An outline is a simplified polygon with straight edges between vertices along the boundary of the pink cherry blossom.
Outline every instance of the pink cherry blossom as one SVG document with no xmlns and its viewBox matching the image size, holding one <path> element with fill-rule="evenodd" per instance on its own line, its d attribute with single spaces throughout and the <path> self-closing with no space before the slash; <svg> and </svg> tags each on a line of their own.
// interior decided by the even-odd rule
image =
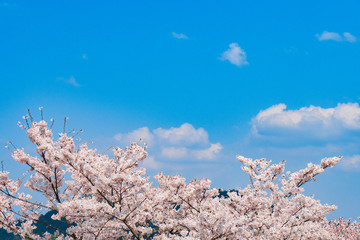
<svg viewBox="0 0 360 240">
<path fill-rule="evenodd" d="M 28 129 L 19 123 L 20 127 L 25 128 L 30 141 L 36 146 L 35 155 L 28 154 L 22 149 L 15 149 L 12 153 L 13 159 L 29 167 L 25 180 L 10 180 L 8 172 L 0 172 L 0 227 L 28 239 L 51 239 L 53 235 L 46 233 L 39 235 L 34 233 L 35 223 L 44 221 L 40 216 L 51 209 L 55 213 L 51 216 L 55 220 L 64 220 L 68 227 L 66 231 L 54 227 L 57 239 L 246 239 L 357 239 L 360 233 L 359 225 L 343 219 L 329 221 L 325 215 L 335 210 L 337 206 L 322 204 L 312 196 L 303 195 L 305 183 L 313 180 L 326 169 L 333 166 L 339 161 L 341 157 L 324 158 L 319 165 L 309 163 L 306 168 L 293 173 L 285 172 L 285 162 L 274 164 L 265 159 L 252 159 L 241 156 L 236 157 L 243 164 L 242 170 L 251 177 L 248 186 L 227 193 L 227 197 L 219 197 L 219 189 L 211 187 L 211 181 L 207 179 L 195 180 L 188 182 L 181 176 L 167 176 L 160 173 L 154 177 L 158 183 L 156 187 L 149 181 L 144 168 L 139 167 L 139 163 L 147 157 L 146 146 L 133 143 L 125 149 L 113 148 L 113 156 L 98 153 L 95 149 L 90 148 L 84 143 L 77 146 L 72 136 L 62 133 L 55 140 L 51 129 L 44 120 L 38 122 L 32 121 Z M 23 193 L 24 188 L 36 195 L 42 195 L 42 201 L 35 201 L 31 195 Z"/>
</svg>

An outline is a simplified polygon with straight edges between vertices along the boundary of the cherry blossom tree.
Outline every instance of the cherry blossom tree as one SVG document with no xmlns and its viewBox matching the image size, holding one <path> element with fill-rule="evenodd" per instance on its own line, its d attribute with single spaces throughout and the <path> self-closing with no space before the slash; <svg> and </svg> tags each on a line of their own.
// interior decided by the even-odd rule
<svg viewBox="0 0 360 240">
<path fill-rule="evenodd" d="M 339 161 L 341 157 L 324 158 L 319 165 L 309 163 L 306 168 L 294 173 L 285 172 L 285 163 L 274 164 L 265 159 L 254 160 L 240 156 L 236 158 L 243 164 L 242 170 L 250 176 L 250 184 L 245 188 L 229 192 L 226 197 L 220 197 L 218 188 L 211 188 L 209 179 L 194 180 L 188 183 L 180 176 L 166 176 L 160 173 L 155 177 L 159 185 L 154 186 L 145 174 L 145 169 L 138 164 L 147 157 L 146 146 L 133 143 L 125 149 L 113 148 L 113 154 L 99 153 L 94 149 L 88 147 L 86 143 L 76 146 L 74 136 L 61 132 L 58 138 L 54 138 L 51 128 L 45 120 L 37 122 L 26 116 L 27 126 L 19 125 L 26 130 L 27 135 L 36 148 L 34 156 L 27 153 L 22 149 L 13 148 L 12 157 L 20 163 L 27 165 L 29 170 L 25 173 L 23 179 L 11 180 L 8 172 L 2 171 L 0 175 L 0 226 L 8 231 L 19 235 L 25 239 L 50 239 L 54 236 L 58 239 L 335 239 L 346 239 L 346 236 L 335 229 L 339 222 L 329 221 L 324 216 L 337 208 L 333 205 L 322 204 L 312 196 L 305 196 L 303 186 L 306 182 L 314 180 L 316 176 Z M 65 222 L 67 226 L 65 230 L 52 225 L 43 218 L 41 214 L 49 211 L 53 212 L 52 219 Z M 55 230 L 55 235 L 49 233 L 35 234 L 36 223 L 42 223 Z M 42 201 L 34 201 L 32 195 L 25 192 L 43 195 Z M 360 229 L 348 223 L 351 232 Z"/>
<path fill-rule="evenodd" d="M 360 223 L 356 222 L 351 222 L 351 219 L 347 219 L 341 218 L 336 220 L 332 220 L 328 223 L 324 224 L 324 228 L 331 233 L 331 235 L 334 239 L 338 238 L 339 239 L 349 239 L 360 240 Z"/>
</svg>

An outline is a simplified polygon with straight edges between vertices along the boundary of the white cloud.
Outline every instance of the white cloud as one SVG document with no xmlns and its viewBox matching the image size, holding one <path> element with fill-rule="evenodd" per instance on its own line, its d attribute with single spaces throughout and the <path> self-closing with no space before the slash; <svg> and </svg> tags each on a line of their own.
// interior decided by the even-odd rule
<svg viewBox="0 0 360 240">
<path fill-rule="evenodd" d="M 167 143 L 175 145 L 187 145 L 204 144 L 208 143 L 208 134 L 203 128 L 195 129 L 192 125 L 188 123 L 183 123 L 179 128 L 173 127 L 172 127 L 168 129 L 159 128 L 154 130 L 154 134 L 156 135 L 158 139 Z"/>
<path fill-rule="evenodd" d="M 152 145 L 153 143 L 154 137 L 152 133 L 150 131 L 148 127 L 142 127 L 128 133 L 124 134 L 119 133 L 114 136 L 114 139 L 124 144 L 128 144 L 131 142 L 138 142 L 140 139 L 149 145 Z"/>
<path fill-rule="evenodd" d="M 149 156 L 145 158 L 142 162 L 143 167 L 150 169 L 158 169 L 163 165 L 160 162 L 156 161 L 154 157 L 153 156 Z"/>
<path fill-rule="evenodd" d="M 334 110 L 334 117 L 336 121 L 342 123 L 343 126 L 350 129 L 360 129 L 360 111 L 359 104 L 357 103 L 350 103 L 348 104 L 338 104 L 338 105 Z"/>
<path fill-rule="evenodd" d="M 342 41 L 342 39 L 341 35 L 335 32 L 331 32 L 325 31 L 321 34 L 316 34 L 316 36 L 320 42 L 321 41 L 333 40 L 336 41 Z"/>
<path fill-rule="evenodd" d="M 324 32 L 320 34 L 316 34 L 315 36 L 317 37 L 319 41 L 326 41 L 330 40 L 339 41 L 356 42 L 356 37 L 352 35 L 352 34 L 348 32 L 344 32 L 342 37 L 339 33 L 333 32 L 324 31 Z"/>
<path fill-rule="evenodd" d="M 161 154 L 165 157 L 171 159 L 178 159 L 191 158 L 211 160 L 215 158 L 219 152 L 223 149 L 223 147 L 220 143 L 216 143 L 214 144 L 209 144 L 211 145 L 207 148 L 203 149 L 204 148 L 194 149 L 190 149 L 185 147 L 181 147 L 179 148 L 175 147 L 163 148 Z"/>
<path fill-rule="evenodd" d="M 160 128 L 150 131 L 148 127 L 143 127 L 124 134 L 122 133 L 116 134 L 114 137 L 115 140 L 124 145 L 128 145 L 131 141 L 136 142 L 141 138 L 149 145 L 149 150 L 152 155 L 161 160 L 176 159 L 190 160 L 195 159 L 205 159 L 210 160 L 215 158 L 222 148 L 220 143 L 213 144 L 209 142 L 209 137 L 207 132 L 202 128 L 195 129 L 190 123 L 185 123 L 178 127 L 173 127 L 166 129 Z"/>
<path fill-rule="evenodd" d="M 194 150 L 193 152 L 194 156 L 198 159 L 214 159 L 217 153 L 219 153 L 223 148 L 221 144 L 219 143 L 215 143 L 217 144 L 211 144 L 211 145 L 208 149 L 198 150 Z"/>
<path fill-rule="evenodd" d="M 236 43 L 232 43 L 228 46 L 231 48 L 222 53 L 221 58 L 219 58 L 223 61 L 227 61 L 226 60 L 233 64 L 237 66 L 240 66 L 249 64 L 247 61 L 247 57 L 245 51 Z"/>
<path fill-rule="evenodd" d="M 344 32 L 343 35 L 345 39 L 345 41 L 352 42 L 356 42 L 357 40 L 357 38 L 355 36 L 348 32 Z"/>
<path fill-rule="evenodd" d="M 340 166 L 344 168 L 346 170 L 356 170 L 360 169 L 360 155 L 355 155 L 351 156 L 346 156 L 342 158 L 340 162 Z"/>
<path fill-rule="evenodd" d="M 172 32 L 173 37 L 179 39 L 189 39 L 187 35 L 186 37 L 186 35 L 182 33 L 178 33 Z"/>
<path fill-rule="evenodd" d="M 69 77 L 71 78 L 58 77 L 57 80 L 59 80 L 71 85 L 77 87 L 81 87 L 81 86 L 76 80 L 74 77 L 74 76 Z"/>
<path fill-rule="evenodd" d="M 312 106 L 308 107 L 304 107 L 296 110 L 287 110 L 285 104 L 280 104 L 272 106 L 267 109 L 260 111 L 252 121 L 252 125 L 253 135 L 259 137 L 281 137 L 284 139 L 297 138 L 297 142 L 302 139 L 323 140 L 335 140 L 346 135 L 360 130 L 360 109 L 358 103 L 349 103 L 347 104 L 339 104 L 333 108 L 324 108 Z"/>
<path fill-rule="evenodd" d="M 188 152 L 187 148 L 183 147 L 179 148 L 174 147 L 171 147 L 167 148 L 163 148 L 161 152 L 162 156 L 172 159 L 182 158 L 186 157 Z"/>
<path fill-rule="evenodd" d="M 67 81 L 69 84 L 77 87 L 81 86 L 72 75 Z"/>
<path fill-rule="evenodd" d="M 276 126 L 290 128 L 296 128 L 305 123 L 312 124 L 320 123 L 327 126 L 333 127 L 339 124 L 345 128 L 356 129 L 360 129 L 360 109 L 358 103 L 349 103 L 347 104 L 339 104 L 334 108 L 323 108 L 314 106 L 306 107 L 301 108 L 297 110 L 286 110 L 287 106 L 283 104 L 274 105 L 267 109 L 259 112 L 255 118 L 254 124 L 259 125 L 265 124 L 271 126 Z"/>
</svg>

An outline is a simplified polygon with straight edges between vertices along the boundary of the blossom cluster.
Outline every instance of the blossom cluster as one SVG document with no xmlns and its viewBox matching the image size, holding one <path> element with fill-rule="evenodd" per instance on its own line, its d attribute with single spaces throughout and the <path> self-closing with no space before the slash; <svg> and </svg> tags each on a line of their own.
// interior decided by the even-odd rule
<svg viewBox="0 0 360 240">
<path fill-rule="evenodd" d="M 138 164 L 147 157 L 146 146 L 133 143 L 125 149 L 113 148 L 113 155 L 101 154 L 84 143 L 76 146 L 74 138 L 65 133 L 61 133 L 56 141 L 46 121 L 42 120 L 38 122 L 32 121 L 28 127 L 24 127 L 30 140 L 36 146 L 35 157 L 20 149 L 14 149 L 12 155 L 15 160 L 29 167 L 25 184 L 19 179 L 15 181 L 9 178 L 9 172 L 0 172 L 0 227 L 19 235 L 25 239 L 50 239 L 54 237 L 60 239 L 281 239 L 356 239 L 360 234 L 359 225 L 342 220 L 328 221 L 325 215 L 336 209 L 334 205 L 322 204 L 312 196 L 305 196 L 303 186 L 306 182 L 314 180 L 316 176 L 339 161 L 341 157 L 324 158 L 319 165 L 309 163 L 307 167 L 295 173 L 285 172 L 285 163 L 273 164 L 267 159 L 251 159 L 240 156 L 236 157 L 242 164 L 242 170 L 250 176 L 251 183 L 245 188 L 229 192 L 226 197 L 220 197 L 218 188 L 211 188 L 211 181 L 207 179 L 195 180 L 188 183 L 180 176 L 166 176 L 161 173 L 154 177 L 158 183 L 155 187 L 146 175 L 145 169 Z M 66 230 L 52 226 L 41 217 L 42 212 L 53 211 L 52 219 L 65 222 L 67 226 Z M 49 233 L 35 234 L 36 223 L 42 223 L 56 230 L 55 235 Z M 25 188 L 43 196 L 43 201 L 32 200 L 34 196 L 21 192 Z"/>
</svg>

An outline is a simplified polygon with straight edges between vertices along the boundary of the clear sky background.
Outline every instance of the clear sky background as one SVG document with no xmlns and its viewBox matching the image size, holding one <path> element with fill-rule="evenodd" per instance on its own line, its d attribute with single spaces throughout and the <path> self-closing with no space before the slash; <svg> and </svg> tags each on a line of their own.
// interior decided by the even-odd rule
<svg viewBox="0 0 360 240">
<path fill-rule="evenodd" d="M 324 203 L 336 204 L 339 209 L 328 218 L 344 217 L 353 219 L 360 215 L 360 83 L 360 2 L 356 0 L 342 1 L 211 1 L 82 1 L 6 1 L 0 1 L 0 142 L 3 147 L 10 139 L 18 147 L 33 150 L 24 131 L 16 125 L 29 110 L 40 120 L 39 106 L 43 106 L 45 119 L 55 118 L 54 128 L 61 131 L 64 116 L 69 117 L 67 128 L 84 129 L 81 139 L 94 142 L 91 146 L 103 151 L 112 145 L 124 147 L 142 137 L 148 144 L 149 157 L 143 164 L 151 177 L 161 170 L 167 174 L 181 174 L 189 180 L 195 177 L 207 177 L 213 181 L 213 187 L 228 189 L 246 186 L 249 182 L 248 176 L 241 171 L 241 165 L 236 159 L 237 154 L 253 158 L 265 157 L 276 162 L 286 160 L 287 170 L 295 171 L 305 167 L 308 162 L 319 163 L 323 157 L 344 156 L 340 163 L 317 178 L 316 182 L 307 184 L 305 194 L 313 194 Z M 25 169 L 12 160 L 10 152 L 2 147 L 0 153 L 5 168 L 16 178 Z"/>
</svg>

